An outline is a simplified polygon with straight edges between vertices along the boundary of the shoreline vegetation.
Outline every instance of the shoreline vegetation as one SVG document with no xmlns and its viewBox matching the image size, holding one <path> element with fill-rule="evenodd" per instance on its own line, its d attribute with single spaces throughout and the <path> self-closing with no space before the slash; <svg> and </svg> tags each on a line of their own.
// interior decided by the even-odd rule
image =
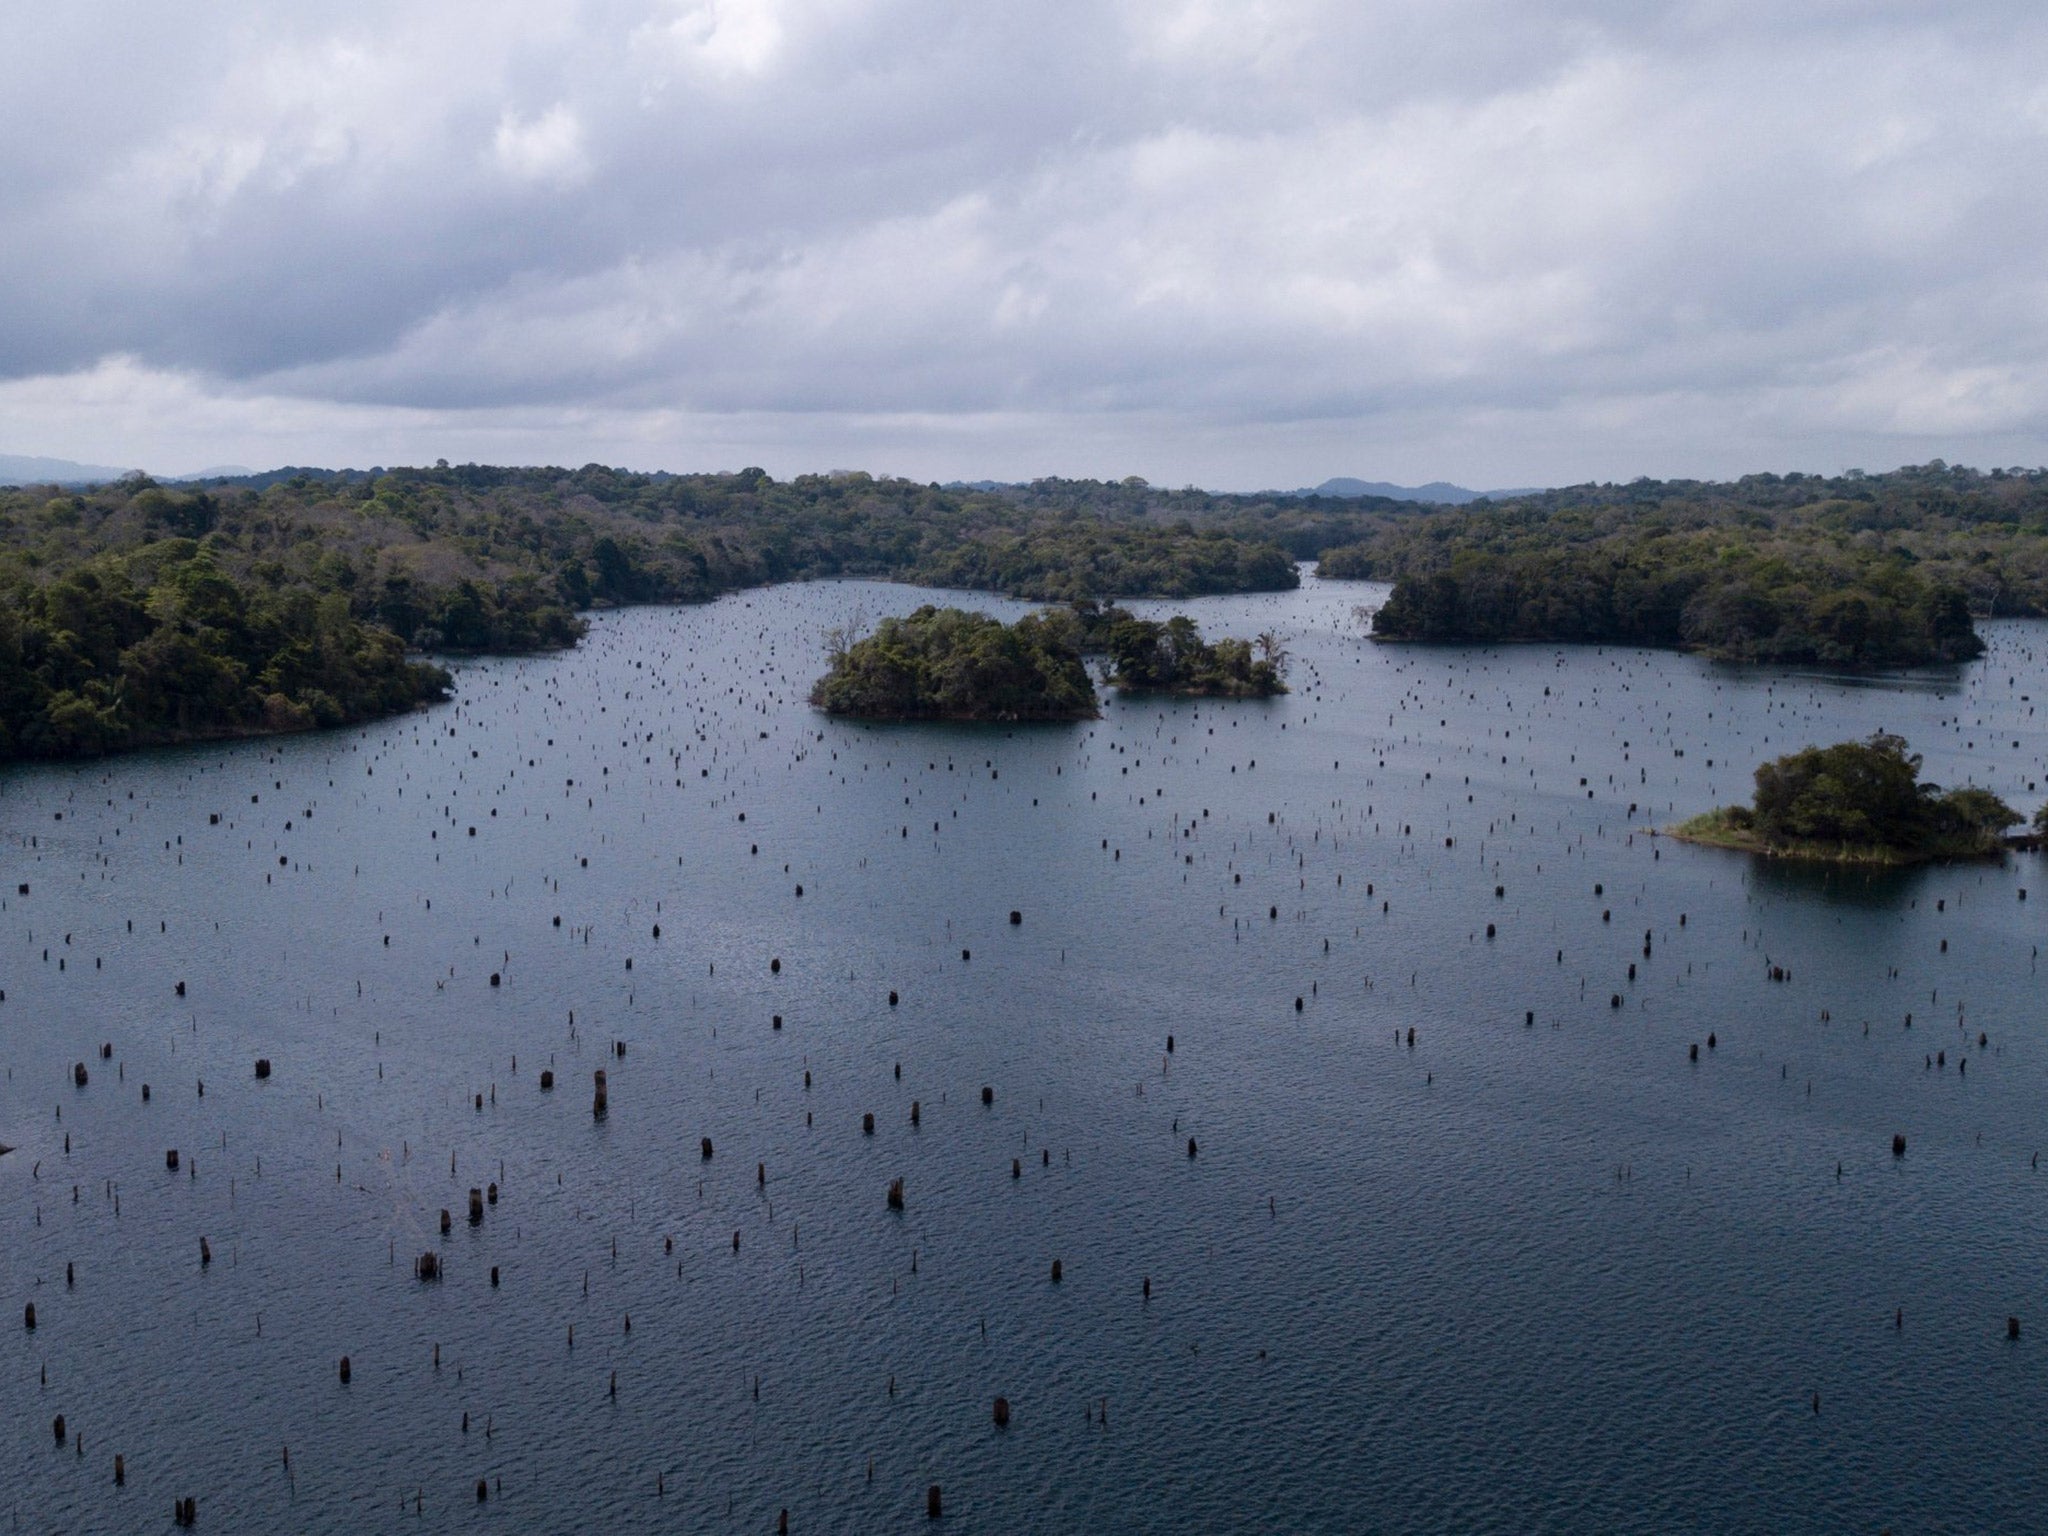
<svg viewBox="0 0 2048 1536">
<path fill-rule="evenodd" d="M 1317 573 L 1324 578 L 1392 581 L 1395 589 L 1374 620 L 1377 639 L 1458 642 L 1608 643 L 1683 649 L 1726 660 L 1872 669 L 1957 663 L 1982 653 L 1974 617 L 2038 617 L 2048 612 L 2048 470 L 1971 470 L 1937 462 L 1878 475 L 1754 475 L 1726 484 L 1684 481 L 1577 487 L 1382 521 L 1365 538 L 1324 551 Z"/>
<path fill-rule="evenodd" d="M 600 467 L 517 469 L 439 464 L 430 469 L 281 472 L 173 486 L 136 476 L 80 491 L 49 486 L 0 489 L 0 759 L 82 757 L 147 746 L 362 722 L 446 697 L 447 675 L 405 653 L 512 654 L 573 646 L 587 628 L 581 612 L 637 604 L 696 602 L 777 582 L 826 577 L 870 577 L 1001 592 L 1048 603 L 1111 595 L 1169 597 L 1293 589 L 1300 581 L 1293 552 L 1320 517 L 1286 497 L 1234 498 L 1154 490 L 1143 482 L 1043 481 L 1001 488 L 946 487 L 845 472 L 778 483 L 759 469 L 705 475 L 629 474 Z"/>
<path fill-rule="evenodd" d="M 1807 748 L 1758 767 L 1753 805 L 1716 808 L 1664 831 L 1679 841 L 1787 860 L 1887 867 L 1998 856 L 2009 849 L 2038 849 L 2048 828 L 2048 805 L 2037 812 L 2032 835 L 2007 836 L 2007 830 L 2025 819 L 1995 794 L 1972 785 L 1948 790 L 1917 779 L 1922 760 L 1900 737 L 1880 732 L 1865 741 Z"/>
<path fill-rule="evenodd" d="M 846 472 L 776 481 L 760 470 L 688 475 L 470 465 L 340 471 L 297 469 L 171 485 L 137 475 L 92 488 L 0 487 L 0 760 L 81 757 L 157 745 L 360 723 L 445 698 L 449 679 L 415 655 L 512 654 L 574 646 L 592 609 L 697 601 L 781 581 L 862 576 L 985 591 L 1046 603 L 1290 590 L 1300 584 L 1295 561 L 1320 559 L 1327 578 L 1394 581 L 1374 631 L 1380 639 L 1662 644 L 1748 661 L 1879 667 L 1962 660 L 1982 651 L 1972 616 L 2048 616 L 2048 470 L 1971 470 L 1935 462 L 1875 476 L 1756 475 L 1725 484 L 1682 481 L 1582 486 L 1440 510 L 1379 498 L 1161 489 L 1138 478 L 944 486 Z M 1222 650 L 1186 675 L 1178 639 L 1158 637 L 1113 664 L 1124 686 L 1259 697 L 1256 662 Z"/>
<path fill-rule="evenodd" d="M 904 618 L 885 618 L 867 635 L 855 624 L 827 632 L 828 671 L 812 688 L 809 702 L 829 714 L 877 721 L 1067 721 L 1096 718 L 1101 708 L 1084 656 L 1106 657 L 1109 685 L 1118 689 L 1220 698 L 1259 698 L 1284 692 L 1285 646 L 1270 632 L 1253 641 L 1226 639 L 1205 643 L 1196 623 L 1182 614 L 1161 622 L 1139 619 L 1127 610 L 1085 600 L 1023 617 L 1008 626 L 984 614 L 926 604 Z"/>
</svg>

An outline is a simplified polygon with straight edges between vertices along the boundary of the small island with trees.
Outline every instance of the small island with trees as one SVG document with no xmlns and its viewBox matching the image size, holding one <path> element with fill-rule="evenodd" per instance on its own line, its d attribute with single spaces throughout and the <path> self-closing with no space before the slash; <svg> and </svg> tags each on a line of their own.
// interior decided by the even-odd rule
<svg viewBox="0 0 2048 1536">
<path fill-rule="evenodd" d="M 1109 664 L 1108 684 L 1122 691 L 1162 692 L 1196 697 L 1259 698 L 1284 692 L 1285 647 L 1276 635 L 1205 642 L 1195 621 L 1181 614 L 1163 621 L 1141 620 L 1123 608 L 1083 600 L 1004 624 L 982 613 L 924 605 L 906 617 L 885 619 L 863 637 L 858 622 L 827 633 L 829 671 L 812 687 L 810 702 L 830 714 L 880 720 L 1065 721 L 1098 716 L 1098 698 L 1083 656 L 1102 655 Z"/>
<path fill-rule="evenodd" d="M 831 668 L 810 691 L 811 704 L 832 714 L 884 720 L 1065 721 L 1092 718 L 1099 713 L 1094 687 L 1068 627 L 1031 614 L 1009 625 L 983 614 L 925 604 L 906 617 L 883 619 L 871 634 L 856 638 L 852 628 L 837 629 L 826 636 Z"/>
<path fill-rule="evenodd" d="M 1724 807 L 1690 819 L 1670 832 L 1680 840 L 1769 856 L 1841 863 L 1894 865 L 1995 855 L 2008 846 L 2005 832 L 2024 818 L 1991 791 L 1971 786 L 1948 789 L 1918 780 L 1922 761 L 1900 736 L 1879 732 L 1866 740 L 1803 749 L 1758 767 L 1753 806 Z M 2035 824 L 2048 831 L 2048 807 Z"/>
<path fill-rule="evenodd" d="M 1242 699 L 1271 697 L 1284 692 L 1285 646 L 1271 630 L 1251 640 L 1227 638 L 1207 643 L 1195 622 L 1183 614 L 1161 621 L 1139 619 L 1120 607 L 1102 610 L 1097 629 L 1101 651 L 1109 658 L 1111 685 L 1128 692 L 1162 692 L 1188 696 Z"/>
</svg>

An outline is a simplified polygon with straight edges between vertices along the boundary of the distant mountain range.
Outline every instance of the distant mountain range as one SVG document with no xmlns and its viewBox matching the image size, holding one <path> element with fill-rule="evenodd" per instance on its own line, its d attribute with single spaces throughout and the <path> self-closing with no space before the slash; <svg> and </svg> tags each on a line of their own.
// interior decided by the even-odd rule
<svg viewBox="0 0 2048 1536">
<path fill-rule="evenodd" d="M 0 485 L 27 485 L 50 484 L 71 487 L 105 483 L 117 480 L 135 470 L 83 463 L 50 457 L 0 454 Z M 246 476 L 251 472 L 240 466 L 216 466 L 184 475 L 156 477 L 168 483 Z"/>
<path fill-rule="evenodd" d="M 1484 498 L 1498 499 L 1533 493 L 1539 487 L 1476 491 L 1440 480 L 1416 487 L 1337 476 L 1316 486 L 1292 491 L 1262 493 L 1301 497 L 1352 498 L 1372 497 L 1427 504 L 1461 505 Z M 135 471 L 47 457 L 0 454 L 0 485 L 50 484 L 76 486 L 110 482 Z M 286 468 L 259 475 L 241 466 L 221 465 L 183 475 L 156 477 L 166 482 L 238 479 L 265 481 L 302 474 L 324 478 L 333 471 Z M 950 489 L 1002 490 L 1010 488 L 1008 481 L 949 482 Z"/>
<path fill-rule="evenodd" d="M 57 458 L 0 454 L 0 484 L 16 485 L 35 484 L 53 484 L 69 486 L 101 483 L 116 480 L 129 471 L 115 467 L 88 465 Z"/>
<path fill-rule="evenodd" d="M 1478 491 L 1441 481 L 1413 487 L 1384 482 L 1370 482 L 1348 477 L 1335 477 L 1317 486 L 1283 494 L 1337 498 L 1375 497 L 1410 502 L 1460 505 L 1481 499 L 1502 499 L 1531 493 L 1541 488 L 1531 487 Z"/>
<path fill-rule="evenodd" d="M 1461 505 L 1482 499 L 1497 500 L 1534 493 L 1545 488 L 1531 487 L 1477 491 L 1442 481 L 1412 487 L 1385 482 L 1371 482 L 1348 477 L 1335 477 L 1315 486 L 1290 491 L 1268 490 L 1249 494 L 1268 496 L 1346 498 L 1379 498 L 1427 504 Z M 955 490 L 1003 491 L 1019 488 L 1019 483 L 993 480 L 948 481 L 945 488 Z"/>
</svg>

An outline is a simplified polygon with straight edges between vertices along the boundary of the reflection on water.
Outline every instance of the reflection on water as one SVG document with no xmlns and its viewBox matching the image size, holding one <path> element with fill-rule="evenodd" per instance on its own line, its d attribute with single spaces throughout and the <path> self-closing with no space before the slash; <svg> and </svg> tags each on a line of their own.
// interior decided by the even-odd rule
<svg viewBox="0 0 2048 1536">
<path fill-rule="evenodd" d="M 1945 889 L 1942 876 L 1952 877 L 1961 869 L 1974 874 L 1979 866 L 1913 867 L 1845 866 L 1794 859 L 1747 859 L 1744 855 L 1730 854 L 1729 858 L 1743 861 L 1754 891 L 1761 895 L 1804 900 L 1872 911 L 1892 911 L 1910 907 L 1923 889 Z"/>
</svg>

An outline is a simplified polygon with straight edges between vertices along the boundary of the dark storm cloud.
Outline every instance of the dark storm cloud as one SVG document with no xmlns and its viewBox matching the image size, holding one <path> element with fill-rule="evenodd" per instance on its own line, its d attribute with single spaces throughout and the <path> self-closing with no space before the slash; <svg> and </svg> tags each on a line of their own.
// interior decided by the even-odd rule
<svg viewBox="0 0 2048 1536">
<path fill-rule="evenodd" d="M 1168 458 L 1217 483 L 1281 478 L 1299 453 L 1422 453 L 1447 472 L 1528 479 L 1609 470 L 1690 444 L 1684 468 L 1737 469 L 1798 447 L 1835 460 L 1947 441 L 2010 452 L 2039 441 L 2048 410 L 2039 189 L 2048 166 L 2048 16 L 2025 4 L 1418 0 L 974 5 L 908 0 L 654 0 L 421 6 L 105 4 L 36 15 L 0 66 L 1 408 L 53 450 L 68 423 L 137 442 L 125 457 L 234 458 L 323 441 L 392 459 L 433 440 L 668 463 L 743 444 L 795 468 L 844 449 L 894 453 L 902 468 L 991 473 L 1047 439 L 1086 446 L 1079 464 L 1048 451 L 1037 468 L 1143 467 Z"/>
</svg>

